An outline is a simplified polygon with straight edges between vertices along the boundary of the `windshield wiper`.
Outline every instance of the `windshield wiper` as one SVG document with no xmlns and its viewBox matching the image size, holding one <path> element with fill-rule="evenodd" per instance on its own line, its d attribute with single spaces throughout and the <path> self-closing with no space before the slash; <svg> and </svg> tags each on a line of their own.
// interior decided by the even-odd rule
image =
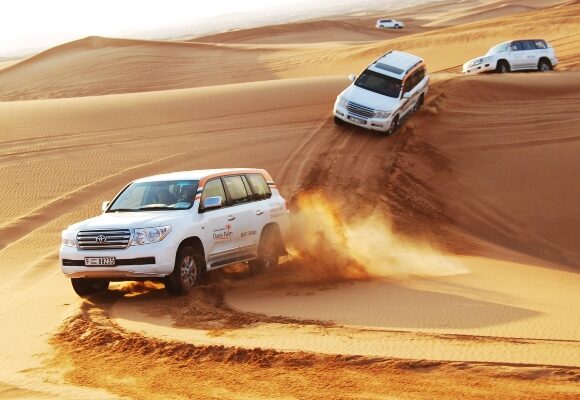
<svg viewBox="0 0 580 400">
<path fill-rule="evenodd" d="M 164 206 L 145 206 L 137 209 L 135 210 L 137 211 L 141 211 L 160 210 L 172 210 L 176 209 L 174 207 Z"/>
</svg>

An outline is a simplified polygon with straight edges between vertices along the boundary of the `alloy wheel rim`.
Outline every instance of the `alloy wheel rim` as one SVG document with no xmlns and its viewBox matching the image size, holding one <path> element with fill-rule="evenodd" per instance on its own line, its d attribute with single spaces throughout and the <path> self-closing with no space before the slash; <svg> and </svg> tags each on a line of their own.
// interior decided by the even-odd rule
<svg viewBox="0 0 580 400">
<path fill-rule="evenodd" d="M 186 287 L 193 288 L 197 275 L 197 271 L 195 261 L 193 257 L 188 255 L 183 258 L 181 265 L 181 275 L 182 281 Z"/>
</svg>

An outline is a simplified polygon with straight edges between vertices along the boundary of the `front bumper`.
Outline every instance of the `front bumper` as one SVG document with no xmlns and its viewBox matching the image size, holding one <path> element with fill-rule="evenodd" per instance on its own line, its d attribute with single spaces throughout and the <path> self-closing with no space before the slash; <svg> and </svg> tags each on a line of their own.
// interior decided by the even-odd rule
<svg viewBox="0 0 580 400">
<path fill-rule="evenodd" d="M 471 66 L 464 65 L 462 71 L 463 74 L 476 74 L 485 72 L 494 71 L 497 67 L 488 62 L 487 62 L 482 63 L 477 65 Z"/>
<path fill-rule="evenodd" d="M 177 246 L 170 241 L 138 246 L 130 246 L 125 249 L 91 250 L 81 250 L 77 248 L 61 245 L 60 252 L 60 264 L 63 274 L 70 278 L 105 278 L 120 279 L 165 277 L 170 274 L 174 268 Z M 117 261 L 117 266 L 84 266 L 84 257 L 114 257 Z"/>
<path fill-rule="evenodd" d="M 354 115 L 350 115 L 346 108 L 335 103 L 334 112 L 334 116 L 350 124 L 368 129 L 377 131 L 386 132 L 390 127 L 392 120 L 392 115 L 387 118 L 364 118 Z"/>
</svg>

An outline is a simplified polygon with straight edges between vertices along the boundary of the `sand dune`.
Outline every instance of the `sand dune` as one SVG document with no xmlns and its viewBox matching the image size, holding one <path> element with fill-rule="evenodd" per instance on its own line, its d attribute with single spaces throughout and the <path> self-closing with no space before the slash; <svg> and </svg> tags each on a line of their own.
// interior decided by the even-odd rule
<svg viewBox="0 0 580 400">
<path fill-rule="evenodd" d="M 92 37 L 57 47 L 0 71 L 0 179 L 5 193 L 0 210 L 0 320 L 5 328 L 0 335 L 0 398 L 160 398 L 168 395 L 204 398 L 418 398 L 574 399 L 578 396 L 580 345 L 578 295 L 580 189 L 572 171 L 578 170 L 580 4 L 539 9 L 560 2 L 470 1 L 458 12 L 453 1 L 406 12 L 420 20 L 454 26 L 419 33 L 388 39 L 374 35 L 406 35 L 368 29 L 357 16 L 224 33 L 210 38 L 223 43 L 140 41 Z M 188 297 L 169 298 L 158 284 L 115 284 L 109 294 L 80 301 L 58 269 L 59 232 L 71 222 L 97 214 L 101 204 L 131 179 L 165 171 L 249 165 L 268 169 L 293 207 L 300 234 L 291 243 L 293 256 L 271 274 L 249 279 L 244 272 L 220 271 Z M 390 138 L 334 124 L 329 113 L 337 93 L 349 83 L 345 76 L 392 47 L 424 55 L 432 73 L 432 87 L 426 106 Z M 499 41 L 530 35 L 548 38 L 563 62 L 556 72 L 465 77 L 452 73 L 460 63 Z M 317 218 L 299 211 L 306 192 L 316 191 Z"/>
<path fill-rule="evenodd" d="M 401 49 L 417 54 L 425 59 L 431 72 L 445 70 L 457 72 L 464 61 L 485 53 L 493 44 L 518 37 L 537 36 L 551 41 L 561 62 L 560 70 L 577 68 L 579 50 L 577 46 L 580 5 L 571 5 L 563 7 L 549 8 L 502 18 L 486 20 L 435 31 L 408 35 L 405 29 L 396 34 L 405 36 L 387 40 L 375 40 L 358 44 L 349 44 L 346 36 L 333 30 L 341 24 L 332 21 L 328 39 L 334 39 L 334 43 L 252 44 L 197 43 L 129 40 L 91 37 L 57 47 L 0 71 L 0 99 L 5 101 L 86 96 L 134 92 L 154 91 L 286 78 L 336 75 L 359 71 L 373 59 L 392 49 Z M 276 37 L 276 32 L 310 32 L 302 25 L 324 30 L 325 23 L 315 21 L 292 27 L 267 27 L 263 35 Z M 228 33 L 234 38 L 257 35 L 262 31 L 245 30 Z M 227 43 L 224 33 L 218 39 Z M 379 35 L 393 35 L 379 30 Z M 358 27 L 356 33 L 368 30 Z"/>
</svg>

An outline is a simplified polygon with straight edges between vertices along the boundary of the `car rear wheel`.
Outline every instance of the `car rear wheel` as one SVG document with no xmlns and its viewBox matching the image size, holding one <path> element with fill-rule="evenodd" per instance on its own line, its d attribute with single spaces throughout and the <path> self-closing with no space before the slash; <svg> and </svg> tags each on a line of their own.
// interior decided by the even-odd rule
<svg viewBox="0 0 580 400">
<path fill-rule="evenodd" d="M 186 293 L 201 282 L 205 267 L 205 260 L 202 254 L 200 254 L 193 246 L 184 246 L 178 250 L 176 258 L 174 270 L 170 275 L 165 278 L 165 288 L 168 293 L 176 295 L 181 295 Z"/>
<path fill-rule="evenodd" d="M 399 126 L 399 116 L 397 115 L 392 121 L 390 126 L 388 130 L 385 132 L 387 136 L 390 136 L 394 134 L 398 128 Z"/>
<path fill-rule="evenodd" d="M 71 283 L 75 292 L 81 297 L 85 297 L 95 293 L 107 290 L 109 285 L 110 281 L 105 279 L 76 278 L 75 278 L 71 278 Z"/>
<path fill-rule="evenodd" d="M 281 238 L 278 230 L 271 226 L 268 226 L 263 230 L 258 247 L 258 254 L 256 259 L 249 262 L 249 269 L 252 274 L 257 275 L 277 267 L 281 253 L 280 249 L 282 248 Z"/>
<path fill-rule="evenodd" d="M 502 60 L 500 61 L 499 61 L 496 67 L 496 72 L 501 73 L 509 73 L 511 69 L 509 63 L 506 61 Z"/>
<path fill-rule="evenodd" d="M 552 66 L 550 62 L 549 61 L 545 59 L 541 59 L 538 64 L 538 70 L 542 72 L 548 72 L 552 70 Z"/>
</svg>

